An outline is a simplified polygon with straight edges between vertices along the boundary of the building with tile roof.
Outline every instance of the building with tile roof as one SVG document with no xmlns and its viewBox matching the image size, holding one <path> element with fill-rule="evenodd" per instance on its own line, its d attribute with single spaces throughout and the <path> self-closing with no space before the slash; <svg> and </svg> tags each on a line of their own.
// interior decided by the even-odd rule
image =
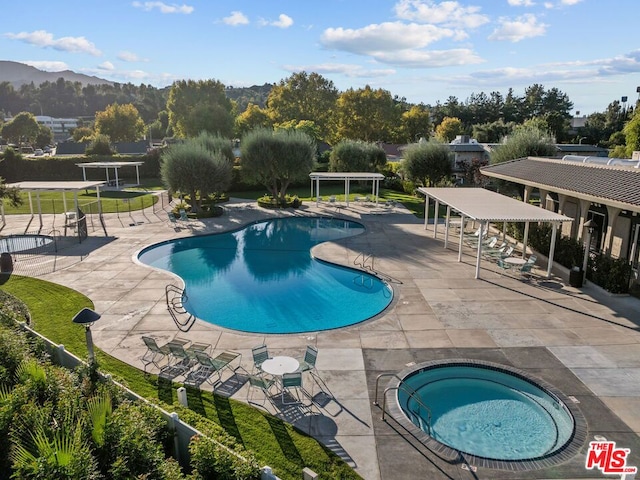
<svg viewBox="0 0 640 480">
<path fill-rule="evenodd" d="M 575 218 L 575 222 L 564 224 L 562 234 L 581 240 L 584 234 L 586 220 L 593 220 L 596 224 L 591 239 L 591 250 L 607 254 L 614 258 L 628 258 L 637 273 L 638 269 L 640 218 L 640 161 L 634 160 L 568 155 L 560 159 L 529 157 L 483 167 L 481 171 L 484 175 L 524 186 L 524 199 L 527 203 L 536 189 L 540 196 L 540 207 Z"/>
</svg>

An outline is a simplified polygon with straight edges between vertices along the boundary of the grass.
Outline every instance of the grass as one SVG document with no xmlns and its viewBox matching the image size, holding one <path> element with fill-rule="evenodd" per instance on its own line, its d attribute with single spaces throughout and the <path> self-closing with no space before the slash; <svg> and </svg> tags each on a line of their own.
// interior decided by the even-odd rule
<svg viewBox="0 0 640 480">
<path fill-rule="evenodd" d="M 255 453 L 261 464 L 271 466 L 276 474 L 284 480 L 300 479 L 302 468 L 308 467 L 320 474 L 321 479 L 356 479 L 360 478 L 346 463 L 314 439 L 298 431 L 294 427 L 279 419 L 235 400 L 188 388 L 189 405 L 192 410 L 219 424 L 240 443 Z M 1 275 L 0 288 L 20 299 L 27 305 L 31 314 L 33 328 L 56 343 L 64 344 L 65 349 L 82 358 L 87 356 L 84 329 L 70 320 L 82 307 L 94 308 L 90 299 L 72 289 L 38 279 L 13 275 Z M 155 375 L 146 375 L 141 371 L 95 348 L 96 358 L 102 371 L 110 374 L 140 395 L 152 401 L 172 405 L 177 403 L 176 389 L 179 385 L 160 381 Z"/>
<path fill-rule="evenodd" d="M 393 200 L 402 204 L 415 215 L 420 218 L 424 218 L 424 198 L 411 195 L 393 190 L 381 188 L 379 192 L 379 201 Z M 321 184 L 320 194 L 325 199 L 331 195 L 335 195 L 337 202 L 344 202 L 345 198 L 344 191 L 344 184 L 337 185 L 325 182 Z M 296 195 L 304 202 L 315 202 L 316 197 L 311 195 L 309 187 L 292 187 L 286 190 L 288 195 Z M 263 189 L 248 191 L 233 191 L 228 193 L 230 197 L 234 197 L 257 200 L 267 192 Z M 349 197 L 349 202 L 354 202 L 357 196 L 371 195 L 371 189 L 352 185 Z M 431 212 L 433 212 L 433 205 L 431 205 Z"/>
<path fill-rule="evenodd" d="M 150 206 L 158 200 L 156 196 L 143 190 L 133 191 L 109 191 L 100 191 L 100 198 L 103 213 L 112 213 L 139 210 Z M 46 214 L 60 214 L 65 212 L 63 197 L 63 192 L 44 191 L 39 193 L 41 213 Z M 78 204 L 83 211 L 97 213 L 97 194 L 95 190 L 82 190 L 77 192 Z M 4 202 L 5 213 L 9 215 L 14 214 L 31 214 L 30 204 L 27 191 L 23 191 L 19 194 L 24 202 L 15 208 L 8 201 Z M 74 209 L 74 192 L 64 192 L 67 211 Z M 34 213 L 39 212 L 36 194 L 32 192 L 31 196 Z"/>
</svg>

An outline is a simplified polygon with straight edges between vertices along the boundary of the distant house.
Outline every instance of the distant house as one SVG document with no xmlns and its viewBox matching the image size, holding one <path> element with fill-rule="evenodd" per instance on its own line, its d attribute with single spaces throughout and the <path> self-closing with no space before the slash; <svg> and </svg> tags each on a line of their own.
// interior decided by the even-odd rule
<svg viewBox="0 0 640 480">
<path fill-rule="evenodd" d="M 79 120 L 76 118 L 56 118 L 49 116 L 41 116 L 43 115 L 35 117 L 38 124 L 51 128 L 55 142 L 59 142 L 67 140 L 71 135 L 71 131 L 79 126 Z"/>
<path fill-rule="evenodd" d="M 453 176 L 455 180 L 460 180 L 464 179 L 467 168 L 475 160 L 479 162 L 484 162 L 488 163 L 489 157 L 489 152 L 482 144 L 478 143 L 475 139 L 471 139 L 468 135 L 459 135 L 454 140 L 449 143 L 449 148 L 453 154 L 452 169 Z"/>
</svg>

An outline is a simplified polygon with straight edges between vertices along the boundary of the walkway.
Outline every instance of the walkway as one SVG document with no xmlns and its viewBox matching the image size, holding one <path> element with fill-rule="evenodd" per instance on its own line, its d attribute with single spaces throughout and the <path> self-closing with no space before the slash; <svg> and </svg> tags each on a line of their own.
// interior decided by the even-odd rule
<svg viewBox="0 0 640 480">
<path fill-rule="evenodd" d="M 166 215 L 133 213 L 131 223 L 107 217 L 108 238 L 94 237 L 66 251 L 68 268 L 38 276 L 74 288 L 91 298 L 102 318 L 93 328 L 94 341 L 101 349 L 138 367 L 145 349 L 140 336 L 153 335 L 161 344 L 177 336 L 211 344 L 218 350 L 241 350 L 246 368 L 250 369 L 252 346 L 265 342 L 273 354 L 300 355 L 308 343 L 319 348 L 318 369 L 334 396 L 313 416 L 290 416 L 297 425 L 335 450 L 366 480 L 388 480 L 400 478 L 512 479 L 523 478 L 602 478 L 598 471 L 585 471 L 583 454 L 553 469 L 519 473 L 480 468 L 475 473 L 443 460 L 419 445 L 392 422 L 381 423 L 379 408 L 372 405 L 376 375 L 383 372 L 397 372 L 410 363 L 442 358 L 475 358 L 496 361 L 524 369 L 544 379 L 575 398 L 589 423 L 589 438 L 599 434 L 632 451 L 627 465 L 640 465 L 640 336 L 638 329 L 640 301 L 634 298 L 605 296 L 595 288 L 574 289 L 555 279 L 525 283 L 490 270 L 485 261 L 481 280 L 474 279 L 475 258 L 469 250 L 458 264 L 455 246 L 444 250 L 442 238 L 432 239 L 433 231 L 400 206 L 392 209 L 354 204 L 339 210 L 340 215 L 361 221 L 367 228 L 366 234 L 317 246 L 314 255 L 349 266 L 361 251 L 375 255 L 377 270 L 394 278 L 395 301 L 381 316 L 358 325 L 334 331 L 287 335 L 255 335 L 236 332 L 198 321 L 189 333 L 178 333 L 165 308 L 164 287 L 176 278 L 131 262 L 136 251 L 151 243 L 198 233 L 225 231 L 258 219 L 279 215 L 338 214 L 333 206 L 305 204 L 299 211 L 276 212 L 258 208 L 255 203 L 235 200 L 225 206 L 225 216 L 203 222 L 195 221 L 176 231 L 166 222 Z M 27 222 L 21 217 L 8 217 L 9 224 L 1 234 L 19 231 Z M 228 390 L 238 400 L 246 400 L 246 385 Z M 16 273 L 32 267 L 16 263 Z"/>
</svg>

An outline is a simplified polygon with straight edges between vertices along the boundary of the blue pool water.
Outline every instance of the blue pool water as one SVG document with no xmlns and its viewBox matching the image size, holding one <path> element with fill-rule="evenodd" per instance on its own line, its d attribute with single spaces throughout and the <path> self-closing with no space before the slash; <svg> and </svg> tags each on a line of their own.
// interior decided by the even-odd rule
<svg viewBox="0 0 640 480">
<path fill-rule="evenodd" d="M 563 447 L 572 437 L 574 425 L 573 417 L 558 398 L 526 380 L 502 371 L 474 366 L 456 366 L 434 368 L 418 371 L 404 379 L 405 383 L 417 392 L 423 404 L 431 410 L 431 428 L 427 427 L 427 410 L 415 400 L 399 389 L 398 400 L 402 409 L 410 420 L 436 440 L 459 451 L 481 457 L 498 460 L 522 460 L 538 458 L 549 455 Z"/>
<path fill-rule="evenodd" d="M 146 248 L 137 257 L 142 263 L 172 272 L 182 278 L 186 287 L 185 309 L 198 318 L 226 328 L 257 333 L 296 333 L 331 329 L 359 323 L 378 314 L 388 306 L 392 299 L 392 289 L 375 276 L 356 270 L 321 261 L 312 257 L 311 250 L 314 245 L 364 233 L 364 227 L 359 223 L 336 219 L 309 217 L 291 217 L 252 224 L 240 230 L 221 234 L 191 237 L 163 243 Z"/>
</svg>

